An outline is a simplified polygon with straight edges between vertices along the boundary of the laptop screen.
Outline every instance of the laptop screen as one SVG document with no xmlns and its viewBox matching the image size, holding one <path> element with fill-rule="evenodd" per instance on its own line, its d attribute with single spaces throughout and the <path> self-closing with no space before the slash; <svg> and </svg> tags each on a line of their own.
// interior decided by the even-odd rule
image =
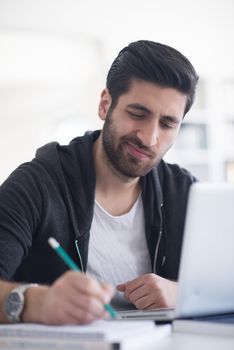
<svg viewBox="0 0 234 350">
<path fill-rule="evenodd" d="M 179 288 L 178 299 L 176 307 L 176 316 L 180 317 L 184 317 L 222 313 L 234 311 L 234 185 L 228 184 L 217 184 L 197 183 L 191 186 L 188 203 L 186 216 L 184 236 L 179 276 Z"/>
</svg>

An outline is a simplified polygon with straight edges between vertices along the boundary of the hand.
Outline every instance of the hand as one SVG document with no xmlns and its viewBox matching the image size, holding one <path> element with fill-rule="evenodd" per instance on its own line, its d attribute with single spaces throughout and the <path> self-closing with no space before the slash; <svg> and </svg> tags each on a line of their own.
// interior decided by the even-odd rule
<svg viewBox="0 0 234 350">
<path fill-rule="evenodd" d="M 101 284 L 88 275 L 75 271 L 68 271 L 58 279 L 49 287 L 41 286 L 34 288 L 30 288 L 26 293 L 26 304 L 25 311 L 23 314 L 23 322 L 36 322 L 54 325 L 65 324 L 85 324 L 104 317 L 109 317 L 104 308 L 104 304 L 109 303 L 114 293 L 113 288 L 107 284 Z"/>
<path fill-rule="evenodd" d="M 124 292 L 125 297 L 133 304 L 139 309 L 148 309 L 169 307 L 173 307 L 175 306 L 177 291 L 177 283 L 163 278 L 153 273 L 148 273 L 150 274 L 145 274 L 133 280 L 117 286 L 117 290 Z"/>
</svg>

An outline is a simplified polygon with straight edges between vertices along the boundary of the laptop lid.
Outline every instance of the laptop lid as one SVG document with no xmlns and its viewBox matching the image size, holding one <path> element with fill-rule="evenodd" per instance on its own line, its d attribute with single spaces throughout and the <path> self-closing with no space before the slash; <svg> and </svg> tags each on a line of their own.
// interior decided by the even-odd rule
<svg viewBox="0 0 234 350">
<path fill-rule="evenodd" d="M 179 275 L 179 285 L 178 298 L 176 308 L 176 317 L 186 317 L 217 314 L 232 312 L 234 311 L 234 185 L 226 184 L 197 183 L 191 186 L 188 202 L 186 217 L 182 252 Z"/>
<path fill-rule="evenodd" d="M 170 309 L 140 310 L 127 310 L 119 312 L 119 317 L 123 319 L 152 319 L 160 321 L 172 320 L 176 317 L 190 317 L 232 312 L 234 311 L 234 203 L 234 185 L 222 184 L 194 183 L 190 190 L 186 215 L 184 235 L 179 275 L 179 288 L 176 306 L 176 310 Z"/>
</svg>

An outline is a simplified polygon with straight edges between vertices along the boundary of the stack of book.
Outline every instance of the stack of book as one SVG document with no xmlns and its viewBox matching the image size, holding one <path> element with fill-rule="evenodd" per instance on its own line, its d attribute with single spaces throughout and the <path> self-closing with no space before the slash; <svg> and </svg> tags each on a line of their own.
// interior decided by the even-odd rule
<svg viewBox="0 0 234 350">
<path fill-rule="evenodd" d="M 116 320 L 110 321 L 100 320 L 89 325 L 69 326 L 51 326 L 31 324 L 0 325 L 0 348 L 9 349 L 9 348 L 40 349 L 64 349 L 95 350 L 125 350 L 148 349 L 146 348 L 156 344 L 161 339 L 169 335 L 172 327 L 169 325 L 156 326 L 153 321 L 120 321 Z"/>
</svg>

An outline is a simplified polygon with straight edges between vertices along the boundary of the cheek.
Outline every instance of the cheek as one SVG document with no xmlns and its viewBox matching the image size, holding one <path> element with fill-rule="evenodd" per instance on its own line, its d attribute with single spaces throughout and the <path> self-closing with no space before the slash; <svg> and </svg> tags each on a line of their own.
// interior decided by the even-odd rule
<svg viewBox="0 0 234 350">
<path fill-rule="evenodd" d="M 134 129 L 133 129 L 126 124 L 122 125 L 118 125 L 116 129 L 117 133 L 119 137 L 120 138 L 130 135 L 134 133 Z"/>
<path fill-rule="evenodd" d="M 118 121 L 117 125 L 118 129 L 122 131 L 123 132 L 128 131 L 132 131 L 138 128 L 136 126 L 134 122 L 134 121 L 128 119 L 123 117 L 124 118 L 119 118 Z"/>
<path fill-rule="evenodd" d="M 158 144 L 160 148 L 161 145 L 161 148 L 166 150 L 170 148 L 175 142 L 178 135 L 179 129 L 169 132 L 165 133 L 164 133 L 160 136 L 160 140 Z"/>
</svg>

